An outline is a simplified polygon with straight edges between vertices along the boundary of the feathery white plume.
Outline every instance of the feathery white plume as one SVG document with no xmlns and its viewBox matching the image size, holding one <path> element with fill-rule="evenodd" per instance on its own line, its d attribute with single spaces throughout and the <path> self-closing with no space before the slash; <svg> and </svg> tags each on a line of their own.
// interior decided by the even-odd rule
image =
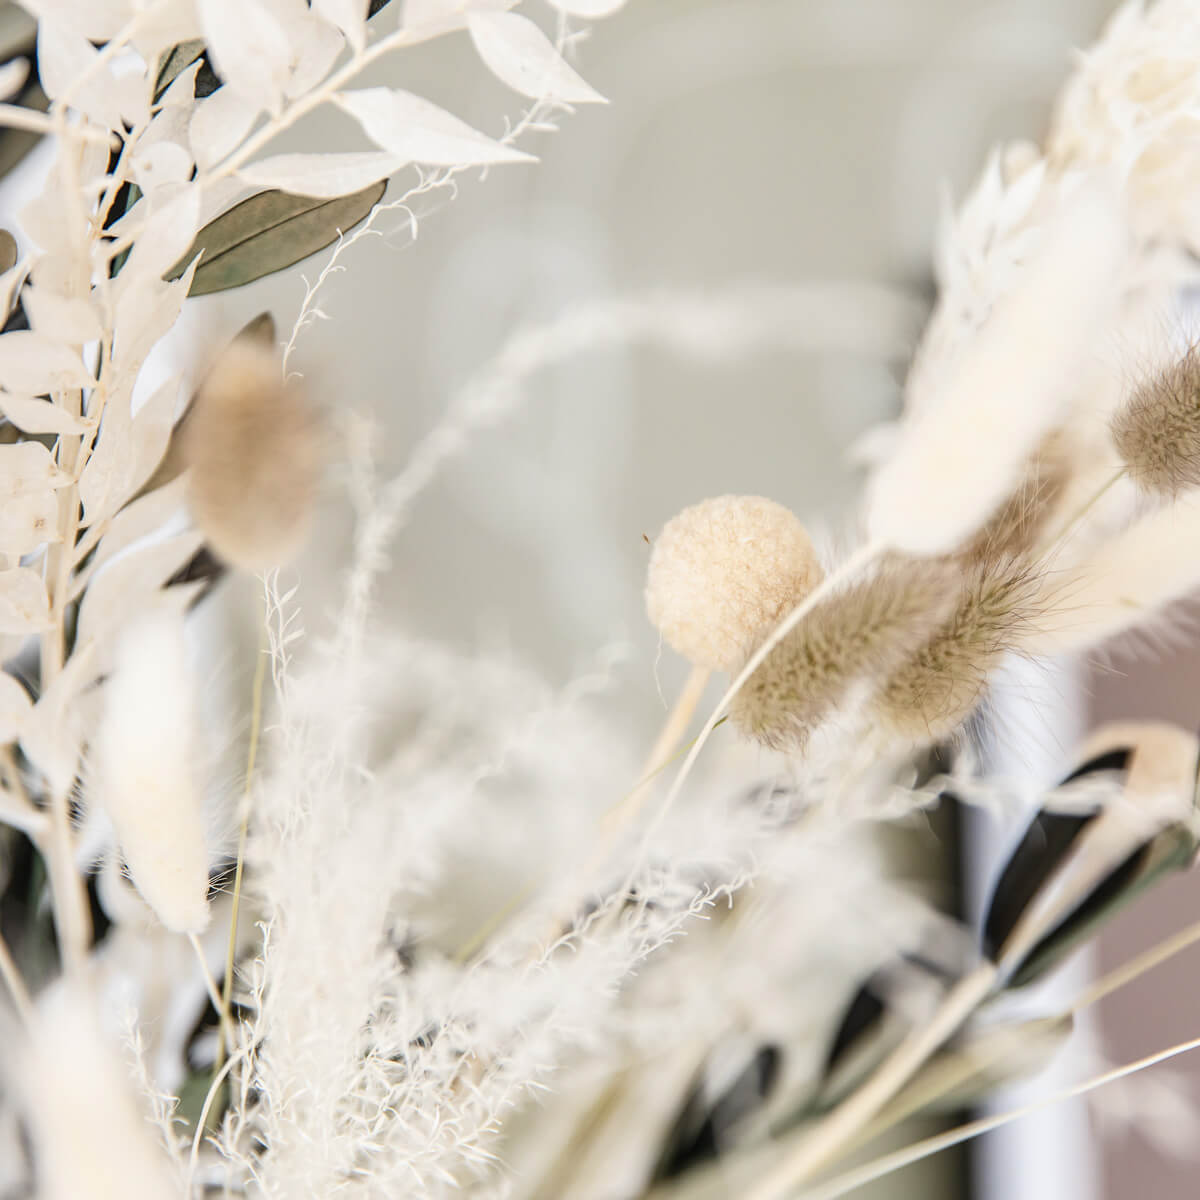
<svg viewBox="0 0 1200 1200">
<path fill-rule="evenodd" d="M 940 393 L 905 430 L 897 454 L 878 475 L 867 510 L 870 538 L 897 550 L 924 555 L 951 552 L 980 527 L 1013 490 L 1033 449 L 1058 420 L 1083 362 L 1111 307 L 1128 237 L 1116 199 L 1100 180 L 1083 184 L 1046 227 L 1040 251 L 1023 270 L 1013 291 L 998 302 L 987 322 L 940 381 Z"/>
<path fill-rule="evenodd" d="M 201 794 L 196 772 L 195 736 L 196 720 L 182 618 L 163 609 L 138 618 L 119 639 L 113 672 L 106 684 L 105 705 L 95 749 L 95 779 L 99 799 L 109 815 L 129 873 L 140 893 L 169 930 L 198 934 L 208 924 L 208 866 Z"/>
<path fill-rule="evenodd" d="M 1193 491 L 1171 506 L 1152 512 L 1097 548 L 1095 552 L 1068 571 L 1048 575 L 1036 628 L 1021 641 L 1023 650 L 1043 654 L 1083 650 L 1136 625 L 1142 624 L 1158 610 L 1200 585 L 1200 493 Z"/>
</svg>

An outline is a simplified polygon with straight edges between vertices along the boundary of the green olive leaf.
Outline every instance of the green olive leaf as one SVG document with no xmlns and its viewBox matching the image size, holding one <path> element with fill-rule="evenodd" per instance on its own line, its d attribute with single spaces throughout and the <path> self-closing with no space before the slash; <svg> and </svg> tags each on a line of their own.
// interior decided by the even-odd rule
<svg viewBox="0 0 1200 1200">
<path fill-rule="evenodd" d="M 174 46 L 161 56 L 155 84 L 153 97 L 156 104 L 173 81 L 205 51 L 205 42 L 201 39 L 190 39 Z"/>
<path fill-rule="evenodd" d="M 8 271 L 16 264 L 18 257 L 18 250 L 16 242 L 12 235 L 6 230 L 0 228 L 0 273 Z"/>
<path fill-rule="evenodd" d="M 259 193 L 239 203 L 201 229 L 188 251 L 168 274 L 167 279 L 178 278 L 198 253 L 202 255 L 188 295 L 204 295 L 237 287 L 286 268 L 323 249 L 365 218 L 382 197 L 387 185 L 386 179 L 348 196 L 329 199 L 299 196 L 276 190 Z"/>
</svg>

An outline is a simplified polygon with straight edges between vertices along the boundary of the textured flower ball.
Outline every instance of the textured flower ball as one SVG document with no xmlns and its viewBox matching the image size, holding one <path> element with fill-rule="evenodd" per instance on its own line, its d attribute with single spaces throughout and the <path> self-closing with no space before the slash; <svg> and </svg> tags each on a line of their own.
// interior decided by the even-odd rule
<svg viewBox="0 0 1200 1200">
<path fill-rule="evenodd" d="M 682 511 L 667 523 L 655 543 L 648 570 L 646 601 L 649 618 L 671 647 L 696 665 L 732 672 L 743 659 L 748 646 L 767 632 L 821 580 L 822 572 L 809 535 L 797 517 L 784 506 L 761 497 L 731 495 L 709 499 Z"/>
</svg>

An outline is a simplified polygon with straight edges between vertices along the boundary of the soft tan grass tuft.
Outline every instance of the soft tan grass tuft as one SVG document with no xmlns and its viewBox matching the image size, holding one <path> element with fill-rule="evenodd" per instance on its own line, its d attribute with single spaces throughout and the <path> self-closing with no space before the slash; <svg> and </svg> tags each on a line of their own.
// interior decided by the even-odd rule
<svg viewBox="0 0 1200 1200">
<path fill-rule="evenodd" d="M 764 660 L 732 702 L 731 717 L 741 731 L 774 749 L 791 750 L 803 748 L 811 732 L 860 681 L 880 681 L 923 645 L 951 613 L 961 568 L 948 558 L 916 560 L 890 555 L 868 579 L 854 584 L 820 604 Z"/>
<path fill-rule="evenodd" d="M 647 576 L 646 603 L 649 618 L 673 649 L 697 665 L 729 672 L 743 660 L 750 642 L 756 641 L 820 582 L 823 574 L 809 535 L 797 517 L 784 506 L 762 497 L 725 495 L 688 507 L 667 523 L 654 545 Z"/>
<path fill-rule="evenodd" d="M 1172 499 L 1182 491 L 1200 485 L 1200 347 L 1192 347 L 1182 358 L 1137 388 L 1124 406 L 1117 411 L 1111 422 L 1113 441 L 1135 484 L 1148 493 Z"/>
<path fill-rule="evenodd" d="M 284 382 L 279 355 L 255 336 L 241 335 L 224 350 L 201 385 L 179 431 L 183 458 L 190 470 L 190 503 L 196 520 L 218 557 L 245 570 L 258 570 L 283 564 L 297 552 L 305 535 L 320 476 L 322 454 L 320 425 L 298 386 Z"/>
<path fill-rule="evenodd" d="M 1037 574 L 1021 559 L 1005 559 L 971 564 L 959 582 L 951 616 L 922 647 L 891 674 L 873 702 L 881 723 L 898 735 L 918 740 L 937 740 L 953 732 L 967 719 L 983 695 L 989 676 L 1029 623 L 1037 594 Z"/>
</svg>

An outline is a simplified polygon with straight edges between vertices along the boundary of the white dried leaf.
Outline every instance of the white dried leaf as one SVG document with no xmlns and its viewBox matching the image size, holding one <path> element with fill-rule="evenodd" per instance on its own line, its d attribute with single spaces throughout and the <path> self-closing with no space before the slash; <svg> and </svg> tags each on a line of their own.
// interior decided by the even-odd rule
<svg viewBox="0 0 1200 1200">
<path fill-rule="evenodd" d="M 229 88 L 250 103 L 276 114 L 280 111 L 285 87 L 292 69 L 292 51 L 286 30 L 260 0 L 206 0 L 198 6 L 206 42 L 213 59 L 213 67 Z"/>
<path fill-rule="evenodd" d="M 155 193 L 161 186 L 186 183 L 191 177 L 193 165 L 192 155 L 180 144 L 165 139 L 148 145 L 139 144 L 137 152 L 132 159 L 134 179 L 144 194 Z"/>
<path fill-rule="evenodd" d="M 54 21 L 87 39 L 98 42 L 108 40 L 118 33 L 129 20 L 132 14 L 132 7 L 128 0 L 23 0 L 22 7 L 40 20 Z"/>
<path fill-rule="evenodd" d="M 41 86 L 52 100 L 71 90 L 71 105 L 95 123 L 109 130 L 120 130 L 123 121 L 135 126 L 144 123 L 149 114 L 144 77 L 139 74 L 116 75 L 110 70 L 92 68 L 98 53 L 77 26 L 43 19 L 38 29 L 38 67 Z M 76 81 L 86 75 L 86 82 L 75 88 Z"/>
<path fill-rule="evenodd" d="M 27 273 L 27 266 L 19 261 L 15 266 L 0 275 L 0 323 L 7 319 L 13 308 L 16 294 Z"/>
<path fill-rule="evenodd" d="M 405 164 L 399 157 L 383 152 L 350 152 L 325 154 L 289 154 L 274 156 L 242 168 L 239 173 L 243 180 L 258 188 L 277 188 L 300 195 L 319 197 L 335 197 L 352 194 L 392 174 Z"/>
<path fill-rule="evenodd" d="M 49 602 L 45 586 L 41 576 L 37 571 L 27 567 L 18 567 L 0 572 L 0 634 L 11 635 L 24 635 L 50 627 Z"/>
<path fill-rule="evenodd" d="M 313 11 L 320 17 L 343 33 L 355 51 L 361 51 L 365 42 L 365 36 L 367 5 L 365 0 L 313 0 Z"/>
<path fill-rule="evenodd" d="M 183 128 L 196 102 L 195 93 L 196 78 L 203 63 L 203 59 L 197 58 L 173 79 L 158 101 L 159 111 L 144 137 L 149 136 L 157 123 L 165 118 L 170 110 L 183 110 Z M 170 140 L 180 140 L 173 132 Z"/>
<path fill-rule="evenodd" d="M 531 156 L 492 139 L 425 99 L 405 91 L 379 87 L 339 93 L 338 102 L 359 121 L 367 135 L 381 147 L 403 160 L 438 166 L 469 166 L 534 160 Z"/>
<path fill-rule="evenodd" d="M 16 330 L 0 336 L 0 385 L 22 393 L 35 394 L 89 387 L 95 382 L 77 353 L 69 347 L 40 333 L 24 330 Z"/>
<path fill-rule="evenodd" d="M 182 375 L 176 374 L 165 381 L 147 398 L 133 417 L 132 432 L 133 466 L 131 491 L 136 491 L 152 476 L 166 451 L 175 421 L 175 415 L 182 382 Z"/>
<path fill-rule="evenodd" d="M 53 489 L 66 486 L 71 482 L 70 477 L 59 470 L 46 447 L 35 441 L 0 445 L 0 494 L 8 495 L 40 491 L 47 488 Z"/>
<path fill-rule="evenodd" d="M 135 460 L 133 447 L 128 443 L 131 422 L 128 393 L 112 398 L 107 406 L 96 443 L 79 478 L 79 496 L 83 509 L 82 525 L 87 526 L 110 517 L 134 491 Z"/>
<path fill-rule="evenodd" d="M 196 103 L 189 127 L 189 139 L 196 163 L 205 170 L 217 163 L 238 146 L 250 131 L 262 110 L 258 103 L 228 88 L 222 88 Z"/>
<path fill-rule="evenodd" d="M 605 18 L 622 9 L 628 0 L 548 0 L 552 5 L 560 11 L 569 15 L 592 20 Z"/>
<path fill-rule="evenodd" d="M 20 738 L 21 748 L 25 755 L 46 778 L 53 791 L 66 793 L 76 778 L 83 738 L 83 729 L 79 701 L 81 692 L 100 675 L 96 656 L 90 648 L 78 647 L 67 660 L 63 669 L 39 698 L 24 724 Z"/>
<path fill-rule="evenodd" d="M 176 263 L 190 246 L 199 227 L 201 189 L 196 183 L 190 183 L 177 187 L 166 187 L 147 199 L 149 203 L 149 216 L 144 206 L 138 205 L 145 224 L 121 273 L 120 280 L 152 277 L 157 280 Z"/>
<path fill-rule="evenodd" d="M 187 479 L 181 474 L 164 486 L 147 493 L 126 505 L 114 517 L 108 531 L 103 537 L 90 567 L 95 570 L 129 547 L 161 529 L 169 518 L 181 510 L 185 503 Z"/>
<path fill-rule="evenodd" d="M 190 266 L 178 280 L 164 282 L 155 275 L 129 276 L 123 270 L 118 280 L 118 294 L 114 323 L 113 370 L 109 379 L 111 391 L 120 388 L 131 390 L 133 380 L 151 349 L 176 322 L 194 275 L 194 264 Z"/>
<path fill-rule="evenodd" d="M 9 100 L 21 87 L 27 78 L 29 69 L 29 61 L 25 58 L 16 58 L 0 67 L 0 99 Z"/>
<path fill-rule="evenodd" d="M 44 287 L 31 286 L 22 294 L 22 302 L 34 332 L 68 345 L 82 345 L 99 339 L 102 334 L 101 322 L 91 303 L 85 298 L 59 295 Z"/>
<path fill-rule="evenodd" d="M 0 507 L 0 553 L 15 555 L 29 554 L 40 546 L 61 540 L 57 524 L 58 506 L 57 497 L 52 489 L 46 487 L 39 490 L 8 496 Z"/>
<path fill-rule="evenodd" d="M 137 27 L 131 39 L 131 46 L 146 63 L 157 63 L 165 50 L 188 41 L 200 39 L 203 34 L 197 10 L 201 6 L 193 0 L 161 0 L 151 6 L 141 2 Z"/>
<path fill-rule="evenodd" d="M 77 642 L 81 647 L 93 643 L 100 646 L 105 637 L 125 623 L 130 613 L 143 610 L 166 581 L 189 561 L 203 544 L 203 536 L 194 530 L 143 545 L 136 545 L 114 558 L 95 576 L 85 592 L 80 608 Z"/>
<path fill-rule="evenodd" d="M 285 94 L 290 99 L 294 99 L 314 89 L 327 75 L 344 48 L 345 40 L 340 32 L 305 11 L 302 16 L 298 15 L 290 20 L 287 26 L 293 41 L 293 67 L 285 88 Z"/>
<path fill-rule="evenodd" d="M 14 394 L 0 390 L 0 411 L 16 427 L 29 434 L 48 434 L 71 435 L 83 432 L 87 426 L 63 408 L 46 400 Z"/>
<path fill-rule="evenodd" d="M 445 33 L 465 28 L 469 13 L 479 11 L 505 11 L 515 6 L 517 0 L 404 0 L 402 23 L 403 28 L 414 35 L 409 44 L 413 44 Z"/>
<path fill-rule="evenodd" d="M 477 50 L 485 64 L 500 80 L 521 94 L 536 99 L 549 99 L 569 103 L 606 102 L 604 97 L 597 92 L 569 66 L 539 27 L 526 16 L 506 12 L 470 13 L 467 26 Z"/>
<path fill-rule="evenodd" d="M 32 710 L 32 702 L 24 687 L 10 675 L 0 671 L 0 744 L 8 745 L 19 737 Z M 4 600 L 0 595 L 0 608 Z"/>
</svg>

